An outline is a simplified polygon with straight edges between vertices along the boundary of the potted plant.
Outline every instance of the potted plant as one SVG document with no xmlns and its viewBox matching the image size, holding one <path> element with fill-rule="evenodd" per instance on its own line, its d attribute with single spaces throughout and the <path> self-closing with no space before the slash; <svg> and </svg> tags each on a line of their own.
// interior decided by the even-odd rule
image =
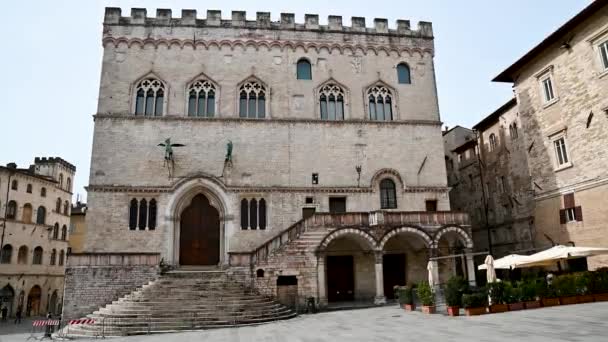
<svg viewBox="0 0 608 342">
<path fill-rule="evenodd" d="M 541 298 L 542 306 L 545 307 L 555 306 L 560 305 L 560 301 L 558 297 L 556 289 L 555 284 L 551 284 L 541 281 L 539 285 L 539 294 Z"/>
<path fill-rule="evenodd" d="M 422 305 L 422 312 L 428 314 L 435 313 L 435 297 L 432 289 L 429 284 L 425 280 L 417 286 L 416 293 Z"/>
<path fill-rule="evenodd" d="M 415 309 L 415 305 L 413 301 L 413 297 L 412 288 L 409 286 L 400 286 L 397 290 L 397 296 L 399 303 L 404 310 L 409 311 L 414 311 Z"/>
<path fill-rule="evenodd" d="M 470 316 L 481 315 L 486 313 L 487 299 L 487 294 L 484 292 L 476 292 L 478 293 L 463 294 L 462 299 L 462 303 L 465 310 L 465 315 Z"/>
<path fill-rule="evenodd" d="M 582 272 L 574 275 L 575 276 L 575 280 L 578 296 L 578 303 L 587 303 L 595 301 L 593 295 L 591 292 L 591 272 Z"/>
<path fill-rule="evenodd" d="M 499 313 L 508 311 L 508 306 L 505 302 L 505 282 L 495 282 L 487 284 L 487 292 L 491 302 L 489 306 L 489 313 Z"/>
<path fill-rule="evenodd" d="M 565 274 L 554 278 L 553 283 L 561 305 L 578 304 L 577 292 L 576 279 L 575 275 L 571 274 Z"/>
<path fill-rule="evenodd" d="M 522 296 L 522 292 L 521 288 L 514 286 L 509 282 L 505 282 L 505 302 L 507 303 L 509 312 L 510 311 L 524 310 L 524 304 L 521 300 Z"/>
<path fill-rule="evenodd" d="M 526 309 L 533 309 L 541 307 L 541 302 L 538 298 L 538 292 L 539 282 L 535 279 L 528 279 L 517 284 L 520 289 L 521 301 L 523 302 Z M 543 286 L 545 284 L 540 284 Z"/>
<path fill-rule="evenodd" d="M 593 293 L 594 299 L 596 301 L 608 301 L 608 268 L 600 268 L 590 273 L 590 283 L 591 293 Z"/>
<path fill-rule="evenodd" d="M 449 279 L 446 284 L 444 288 L 444 293 L 447 307 L 447 311 L 449 316 L 459 316 L 460 307 L 462 306 L 462 296 L 468 289 L 468 282 L 464 278 L 456 276 Z"/>
</svg>

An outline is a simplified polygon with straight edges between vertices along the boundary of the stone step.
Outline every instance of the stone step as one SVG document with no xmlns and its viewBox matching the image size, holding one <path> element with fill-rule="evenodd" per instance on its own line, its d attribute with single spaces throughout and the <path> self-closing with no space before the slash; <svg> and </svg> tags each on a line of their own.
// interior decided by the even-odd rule
<svg viewBox="0 0 608 342">
<path fill-rule="evenodd" d="M 272 309 L 283 306 L 275 302 L 267 302 L 263 303 L 253 303 L 245 305 L 233 304 L 235 305 L 191 305 L 174 308 L 165 308 L 154 305 L 151 305 L 109 306 L 100 309 L 95 312 L 138 312 L 142 311 L 149 312 L 206 312 L 204 311 L 218 312 L 218 310 L 232 311 L 239 310 L 253 310 Z"/>
</svg>

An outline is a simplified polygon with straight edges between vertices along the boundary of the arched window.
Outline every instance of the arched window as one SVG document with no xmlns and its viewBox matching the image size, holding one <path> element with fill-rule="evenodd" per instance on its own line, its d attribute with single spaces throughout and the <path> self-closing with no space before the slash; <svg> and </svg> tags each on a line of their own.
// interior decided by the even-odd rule
<svg viewBox="0 0 608 342">
<path fill-rule="evenodd" d="M 151 199 L 149 205 L 149 217 L 148 226 L 149 230 L 153 230 L 156 228 L 157 214 L 157 204 L 155 199 Z"/>
<path fill-rule="evenodd" d="M 140 230 L 145 230 L 145 229 L 147 225 L 147 212 L 148 214 L 147 207 L 147 202 L 144 198 L 140 201 L 139 212 L 139 225 L 138 225 Z"/>
<path fill-rule="evenodd" d="M 25 223 L 31 223 L 32 221 L 32 214 L 33 210 L 31 204 L 27 203 L 26 203 L 23 208 L 22 215 L 22 221 Z"/>
<path fill-rule="evenodd" d="M 24 245 L 20 247 L 18 251 L 18 264 L 27 264 L 28 260 L 28 247 Z"/>
<path fill-rule="evenodd" d="M 61 198 L 57 198 L 56 202 L 56 206 L 55 210 L 57 213 L 61 213 L 61 202 L 62 204 Z"/>
<path fill-rule="evenodd" d="M 411 84 L 411 78 L 410 69 L 408 65 L 404 63 L 401 63 L 397 65 L 398 84 Z"/>
<path fill-rule="evenodd" d="M 311 64 L 308 60 L 303 58 L 304 59 L 300 59 L 297 63 L 297 79 L 300 80 L 311 80 L 312 78 Z"/>
<path fill-rule="evenodd" d="M 136 88 L 135 115 L 156 116 L 163 116 L 163 111 L 165 92 L 165 86 L 160 80 L 153 78 L 147 78 L 138 83 Z"/>
<path fill-rule="evenodd" d="M 198 80 L 191 84 L 189 88 L 188 109 L 188 116 L 209 117 L 214 117 L 216 110 L 216 86 L 209 81 L 202 79 L 203 80 Z"/>
<path fill-rule="evenodd" d="M 13 219 L 13 221 L 16 217 L 17 211 L 17 203 L 13 200 L 12 200 L 8 202 L 8 204 L 6 216 L 7 219 Z"/>
<path fill-rule="evenodd" d="M 34 249 L 33 259 L 33 263 L 31 264 L 37 265 L 41 265 L 43 260 L 43 251 L 42 247 L 39 246 Z"/>
<path fill-rule="evenodd" d="M 59 178 L 59 187 L 62 188 L 63 188 L 63 174 L 60 173 Z"/>
<path fill-rule="evenodd" d="M 67 240 L 67 226 L 65 225 L 62 226 L 61 236 L 61 240 Z"/>
<path fill-rule="evenodd" d="M 133 198 L 130 203 L 129 212 L 129 229 L 134 231 L 137 227 L 138 209 L 138 201 L 134 198 Z"/>
<path fill-rule="evenodd" d="M 239 89 L 239 116 L 243 118 L 264 118 L 266 114 L 266 88 L 254 79 L 243 84 Z"/>
<path fill-rule="evenodd" d="M 242 199 L 241 204 L 241 229 L 246 230 L 250 227 L 248 225 L 249 221 L 248 208 L 248 203 L 247 199 Z"/>
<path fill-rule="evenodd" d="M 40 196 L 42 197 L 46 197 L 46 188 L 44 187 L 42 187 L 40 192 Z"/>
<path fill-rule="evenodd" d="M 32 184 L 27 184 L 26 191 L 28 193 L 32 193 Z"/>
<path fill-rule="evenodd" d="M 266 228 L 266 204 L 264 199 L 262 197 L 259 202 L 259 229 L 261 230 L 265 230 Z"/>
<path fill-rule="evenodd" d="M 264 273 L 265 273 L 263 269 L 257 269 L 256 274 L 256 275 L 258 278 L 262 278 L 264 277 Z"/>
<path fill-rule="evenodd" d="M 52 249 L 50 259 L 50 265 L 55 265 L 56 261 L 57 254 L 56 249 Z"/>
<path fill-rule="evenodd" d="M 40 206 L 37 211 L 37 216 L 36 223 L 39 224 L 45 224 L 46 216 L 46 208 L 42 206 Z"/>
<path fill-rule="evenodd" d="M 14 190 L 18 190 L 18 182 L 17 180 L 13 180 L 11 184 L 11 189 Z"/>
<path fill-rule="evenodd" d="M 249 212 L 250 210 L 249 219 L 250 229 L 257 230 L 258 226 L 258 219 L 257 221 L 258 215 L 258 210 L 257 201 L 256 199 L 252 199 L 249 204 Z"/>
<path fill-rule="evenodd" d="M 64 202 L 63 213 L 63 214 L 67 216 L 68 214 L 69 216 L 69 202 L 67 200 Z"/>
<path fill-rule="evenodd" d="M 2 256 L 0 260 L 0 263 L 3 264 L 11 264 L 12 254 L 13 247 L 9 244 L 7 244 L 2 247 Z"/>
<path fill-rule="evenodd" d="M 52 238 L 54 239 L 58 239 L 59 233 L 59 224 L 57 223 L 55 223 L 53 229 L 53 233 Z"/>
<path fill-rule="evenodd" d="M 383 85 L 377 85 L 370 88 L 367 93 L 369 102 L 369 112 L 370 120 L 389 121 L 393 121 L 392 96 L 391 91 Z"/>
<path fill-rule="evenodd" d="M 386 178 L 380 182 L 380 191 L 381 209 L 393 209 L 397 208 L 396 187 L 394 181 L 390 179 Z"/>
<path fill-rule="evenodd" d="M 72 185 L 71 178 L 69 177 L 67 177 L 66 185 L 66 189 L 69 193 L 71 190 Z"/>
<path fill-rule="evenodd" d="M 341 87 L 334 83 L 327 83 L 320 88 L 319 93 L 320 112 L 322 120 L 344 120 L 344 91 Z"/>
<path fill-rule="evenodd" d="M 63 266 L 64 264 L 65 254 L 64 250 L 61 250 L 59 254 L 59 261 L 58 265 L 60 266 Z"/>
<path fill-rule="evenodd" d="M 495 135 L 495 134 L 491 133 L 489 137 L 490 145 L 490 151 L 494 151 L 497 147 L 497 139 Z"/>
<path fill-rule="evenodd" d="M 518 137 L 517 123 L 512 123 L 509 128 L 510 131 L 510 135 L 512 139 L 517 139 Z"/>
</svg>

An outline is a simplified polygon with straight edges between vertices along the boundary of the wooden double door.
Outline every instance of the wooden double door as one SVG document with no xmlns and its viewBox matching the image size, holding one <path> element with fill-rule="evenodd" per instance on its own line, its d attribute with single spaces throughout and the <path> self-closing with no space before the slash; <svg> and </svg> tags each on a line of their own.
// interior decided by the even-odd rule
<svg viewBox="0 0 608 342">
<path fill-rule="evenodd" d="M 355 299 L 354 294 L 355 289 L 354 266 L 354 257 L 351 255 L 347 255 L 343 256 L 327 256 L 326 262 L 327 268 L 327 292 L 328 301 L 331 302 L 352 301 Z"/>
<path fill-rule="evenodd" d="M 182 212 L 180 222 L 180 251 L 179 261 L 180 265 L 218 265 L 220 260 L 220 223 L 219 212 L 210 203 L 206 196 L 199 194 L 193 198 L 191 204 Z"/>
</svg>

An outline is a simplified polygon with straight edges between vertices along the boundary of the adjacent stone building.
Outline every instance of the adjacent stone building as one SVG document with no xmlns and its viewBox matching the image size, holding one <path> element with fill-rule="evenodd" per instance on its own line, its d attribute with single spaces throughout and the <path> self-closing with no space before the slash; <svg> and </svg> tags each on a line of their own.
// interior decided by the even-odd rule
<svg viewBox="0 0 608 342">
<path fill-rule="evenodd" d="M 21 307 L 24 316 L 44 315 L 48 312 L 60 313 L 64 286 L 64 274 L 68 245 L 71 196 L 76 167 L 60 158 L 35 158 L 34 164 L 27 168 L 19 168 L 13 162 L 0 169 L 0 212 L 2 235 L 0 262 L 0 303 L 7 307 L 11 316 Z"/>
<path fill-rule="evenodd" d="M 585 246 L 608 246 L 608 211 L 606 207 L 608 198 L 608 108 L 608 1 L 595 1 L 496 77 L 493 81 L 513 83 L 521 125 L 519 130 L 530 171 L 535 207 L 534 211 L 535 241 L 539 244 L 555 243 Z M 608 265 L 608 257 L 595 257 L 588 260 L 590 268 Z"/>
<path fill-rule="evenodd" d="M 173 18 L 170 10 L 158 9 L 155 17 L 148 17 L 145 9 L 131 9 L 131 16 L 123 16 L 119 8 L 106 8 L 102 43 L 104 50 L 99 100 L 95 123 L 88 196 L 84 253 L 75 253 L 70 262 L 68 292 L 82 289 L 80 279 L 92 284 L 97 275 L 124 272 L 126 263 L 137 268 L 137 255 L 142 255 L 142 269 L 149 270 L 154 254 L 164 264 L 178 269 L 212 267 L 221 269 L 272 297 L 292 293 L 299 304 L 311 297 L 322 306 L 335 301 L 354 300 L 384 302 L 386 296 L 392 297 L 392 286 L 427 280 L 427 262 L 431 259 L 441 282 L 459 269 L 474 282 L 472 256 L 456 261 L 434 257 L 450 255 L 458 244 L 468 254 L 473 246 L 467 214 L 451 212 L 442 151 L 440 121 L 435 80 L 432 24 L 421 21 L 414 29 L 407 20 L 400 20 L 390 29 L 386 19 L 375 19 L 372 28 L 366 26 L 365 18 L 352 17 L 352 26 L 342 25 L 342 16 L 329 16 L 327 26 L 319 25 L 319 16 L 306 14 L 304 24 L 296 23 L 294 14 L 281 14 L 278 22 L 272 21 L 269 13 L 257 12 L 255 21 L 247 20 L 244 12 L 234 11 L 230 20 L 223 19 L 219 11 L 208 11 L 205 19 L 199 19 L 195 10 L 183 10 L 180 18 Z M 65 306 L 69 316 L 85 313 L 82 304 L 88 294 L 78 292 Z M 142 284 L 150 279 L 140 272 L 128 286 Z M 100 305 L 124 293 L 118 290 L 99 301 Z"/>
<path fill-rule="evenodd" d="M 85 203 L 78 201 L 72 206 L 70 221 L 69 236 L 70 236 L 68 249 L 69 253 L 81 253 L 85 250 L 83 249 L 84 243 L 87 230 L 86 227 L 86 220 L 85 222 L 87 207 Z"/>
</svg>

